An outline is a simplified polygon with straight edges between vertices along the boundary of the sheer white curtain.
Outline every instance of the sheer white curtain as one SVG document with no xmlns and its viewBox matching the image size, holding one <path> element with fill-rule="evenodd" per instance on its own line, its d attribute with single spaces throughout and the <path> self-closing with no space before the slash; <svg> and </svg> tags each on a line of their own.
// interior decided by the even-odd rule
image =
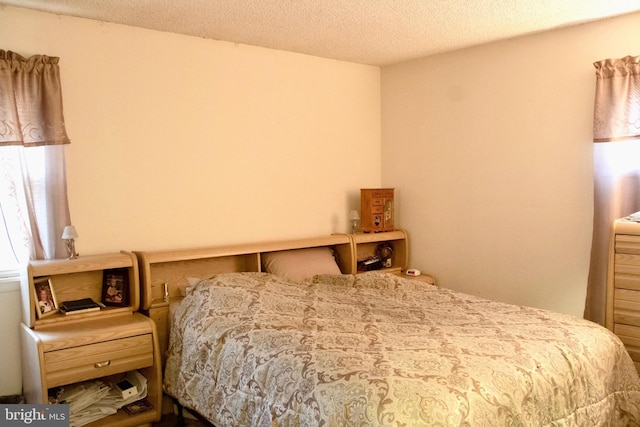
<svg viewBox="0 0 640 427">
<path fill-rule="evenodd" d="M 613 220 L 626 216 L 640 209 L 640 56 L 628 56 L 620 59 L 608 59 L 594 63 L 596 70 L 596 90 L 594 116 L 594 222 L 589 279 L 584 317 L 597 323 L 605 324 L 606 288 L 610 231 Z"/>
<path fill-rule="evenodd" d="M 39 55 L 25 58 L 13 52 L 0 50 L 0 212 L 2 216 L 1 230 L 16 261 L 28 259 L 49 259 L 66 257 L 66 251 L 61 236 L 64 226 L 70 224 L 67 196 L 64 145 L 69 143 L 64 124 L 58 58 Z"/>
</svg>

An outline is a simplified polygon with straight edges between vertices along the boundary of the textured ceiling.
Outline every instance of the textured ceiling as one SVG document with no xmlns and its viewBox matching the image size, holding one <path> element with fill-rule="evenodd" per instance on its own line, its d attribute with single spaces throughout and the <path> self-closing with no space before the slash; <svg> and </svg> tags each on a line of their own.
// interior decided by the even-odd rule
<svg viewBox="0 0 640 427">
<path fill-rule="evenodd" d="M 384 65 L 489 42 L 586 22 L 640 10 L 640 0 L 0 0 L 2 4 L 150 29 L 289 51 L 371 65 Z"/>
</svg>

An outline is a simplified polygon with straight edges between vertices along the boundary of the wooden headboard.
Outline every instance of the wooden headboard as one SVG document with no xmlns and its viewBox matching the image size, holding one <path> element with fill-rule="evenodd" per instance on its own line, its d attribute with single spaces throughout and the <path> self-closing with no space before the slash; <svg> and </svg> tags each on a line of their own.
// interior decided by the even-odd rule
<svg viewBox="0 0 640 427">
<path fill-rule="evenodd" d="M 183 297 L 182 292 L 188 285 L 188 278 L 205 278 L 217 274 L 235 272 L 262 272 L 262 257 L 268 253 L 305 248 L 328 247 L 333 249 L 339 268 L 343 274 L 355 274 L 357 270 L 357 258 L 375 254 L 375 246 L 381 241 L 391 241 L 394 245 L 394 253 L 397 255 L 393 267 L 386 270 L 399 272 L 406 267 L 408 248 L 406 233 L 400 229 L 396 231 L 366 235 L 358 235 L 338 234 L 321 237 L 203 248 L 156 251 L 135 251 L 139 266 L 141 291 L 140 310 L 155 321 L 158 333 L 158 337 L 163 369 L 169 341 L 169 322 L 171 305 L 180 301 Z M 168 295 L 165 299 L 165 288 Z"/>
<path fill-rule="evenodd" d="M 191 249 L 145 252 L 135 252 L 139 262 L 141 285 L 141 309 L 146 310 L 165 302 L 165 282 L 168 287 L 169 300 L 181 297 L 180 288 L 188 285 L 188 277 L 201 277 L 230 272 L 262 272 L 261 261 L 262 255 L 266 253 L 296 249 L 319 247 L 327 247 L 332 248 L 337 256 L 338 265 L 343 273 L 350 273 L 354 271 L 356 261 L 351 249 L 351 240 L 348 234 L 337 234 L 323 237 L 293 240 Z"/>
</svg>

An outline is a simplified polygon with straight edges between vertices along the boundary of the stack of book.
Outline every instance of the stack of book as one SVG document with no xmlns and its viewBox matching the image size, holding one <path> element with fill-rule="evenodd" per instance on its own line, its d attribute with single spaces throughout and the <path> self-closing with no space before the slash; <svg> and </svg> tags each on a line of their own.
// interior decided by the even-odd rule
<svg viewBox="0 0 640 427">
<path fill-rule="evenodd" d="M 66 315 L 84 313 L 91 311 L 95 311 L 100 310 L 103 306 L 102 304 L 94 302 L 91 298 L 84 298 L 84 299 L 65 301 L 60 304 L 60 308 Z"/>
</svg>

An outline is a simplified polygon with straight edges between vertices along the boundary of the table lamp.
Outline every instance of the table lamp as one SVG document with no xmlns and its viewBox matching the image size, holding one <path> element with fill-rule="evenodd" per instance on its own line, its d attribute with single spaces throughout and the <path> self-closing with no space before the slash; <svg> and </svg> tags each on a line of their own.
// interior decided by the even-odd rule
<svg viewBox="0 0 640 427">
<path fill-rule="evenodd" d="M 65 226 L 61 237 L 65 242 L 66 247 L 68 256 L 67 260 L 77 259 L 78 255 L 75 250 L 75 240 L 78 236 L 77 232 L 74 226 L 70 225 L 71 226 Z"/>
<path fill-rule="evenodd" d="M 351 220 L 352 224 L 352 234 L 355 234 L 357 230 L 360 217 L 358 211 L 354 210 L 351 210 L 349 214 L 349 220 Z"/>
</svg>

